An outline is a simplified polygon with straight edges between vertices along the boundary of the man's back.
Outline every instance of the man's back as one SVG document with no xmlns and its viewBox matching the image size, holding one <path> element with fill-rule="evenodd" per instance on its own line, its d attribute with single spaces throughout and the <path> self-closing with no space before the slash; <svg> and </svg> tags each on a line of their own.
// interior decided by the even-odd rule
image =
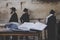
<svg viewBox="0 0 60 40">
<path fill-rule="evenodd" d="M 55 39 L 56 37 L 56 18 L 53 14 L 52 16 L 48 18 L 47 26 L 48 34 L 48 40 L 57 40 Z"/>
<path fill-rule="evenodd" d="M 16 13 L 14 13 L 11 17 L 9 21 L 10 22 L 18 22 L 18 17 Z"/>
<path fill-rule="evenodd" d="M 28 13 L 24 13 L 21 17 L 20 20 L 22 23 L 27 22 L 29 22 L 29 17 Z"/>
</svg>

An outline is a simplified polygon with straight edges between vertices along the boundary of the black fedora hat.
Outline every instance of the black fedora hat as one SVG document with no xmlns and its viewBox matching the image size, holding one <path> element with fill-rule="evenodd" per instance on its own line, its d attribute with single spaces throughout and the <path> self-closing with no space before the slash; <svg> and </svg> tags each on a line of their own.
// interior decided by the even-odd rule
<svg viewBox="0 0 60 40">
<path fill-rule="evenodd" d="M 14 7 L 9 8 L 13 11 L 16 11 L 16 8 Z"/>
<path fill-rule="evenodd" d="M 54 14 L 56 12 L 52 9 L 50 12 L 50 14 Z"/>
<path fill-rule="evenodd" d="M 29 10 L 26 8 L 25 7 L 23 11 L 26 12 Z"/>
</svg>

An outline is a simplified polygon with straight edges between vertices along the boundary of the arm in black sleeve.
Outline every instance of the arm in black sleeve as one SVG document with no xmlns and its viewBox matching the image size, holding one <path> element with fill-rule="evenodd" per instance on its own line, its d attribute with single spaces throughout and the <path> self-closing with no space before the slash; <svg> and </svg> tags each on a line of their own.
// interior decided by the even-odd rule
<svg viewBox="0 0 60 40">
<path fill-rule="evenodd" d="M 23 23 L 23 14 L 20 18 L 21 23 Z"/>
</svg>

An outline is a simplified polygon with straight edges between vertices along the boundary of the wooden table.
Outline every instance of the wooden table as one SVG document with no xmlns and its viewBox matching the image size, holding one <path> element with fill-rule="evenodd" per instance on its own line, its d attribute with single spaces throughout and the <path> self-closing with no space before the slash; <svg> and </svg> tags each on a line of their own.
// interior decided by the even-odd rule
<svg viewBox="0 0 60 40">
<path fill-rule="evenodd" d="M 41 31 L 25 31 L 21 30 L 19 31 L 15 31 L 9 30 L 11 31 L 0 31 L 0 36 L 37 36 L 38 38 L 38 40 L 42 40 L 41 36 L 39 35 L 41 35 Z M 36 38 L 32 39 L 35 40 L 35 39 Z M 4 40 L 5 40 L 5 39 L 4 38 Z"/>
</svg>

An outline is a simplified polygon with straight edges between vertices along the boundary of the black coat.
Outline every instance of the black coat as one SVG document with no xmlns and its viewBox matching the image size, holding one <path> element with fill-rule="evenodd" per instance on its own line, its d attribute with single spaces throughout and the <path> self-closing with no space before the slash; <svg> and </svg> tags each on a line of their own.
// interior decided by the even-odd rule
<svg viewBox="0 0 60 40">
<path fill-rule="evenodd" d="M 58 33 L 60 36 L 60 20 L 57 24 L 58 28 Z"/>
<path fill-rule="evenodd" d="M 18 17 L 16 13 L 14 13 L 11 17 L 9 21 L 10 22 L 18 22 Z"/>
<path fill-rule="evenodd" d="M 24 13 L 21 17 L 20 19 L 21 23 L 27 22 L 31 21 L 29 19 L 29 17 L 28 13 Z"/>
<path fill-rule="evenodd" d="M 48 18 L 47 26 L 48 34 L 48 40 L 57 40 L 55 39 L 56 35 L 56 18 L 53 14 L 52 16 Z"/>
</svg>

